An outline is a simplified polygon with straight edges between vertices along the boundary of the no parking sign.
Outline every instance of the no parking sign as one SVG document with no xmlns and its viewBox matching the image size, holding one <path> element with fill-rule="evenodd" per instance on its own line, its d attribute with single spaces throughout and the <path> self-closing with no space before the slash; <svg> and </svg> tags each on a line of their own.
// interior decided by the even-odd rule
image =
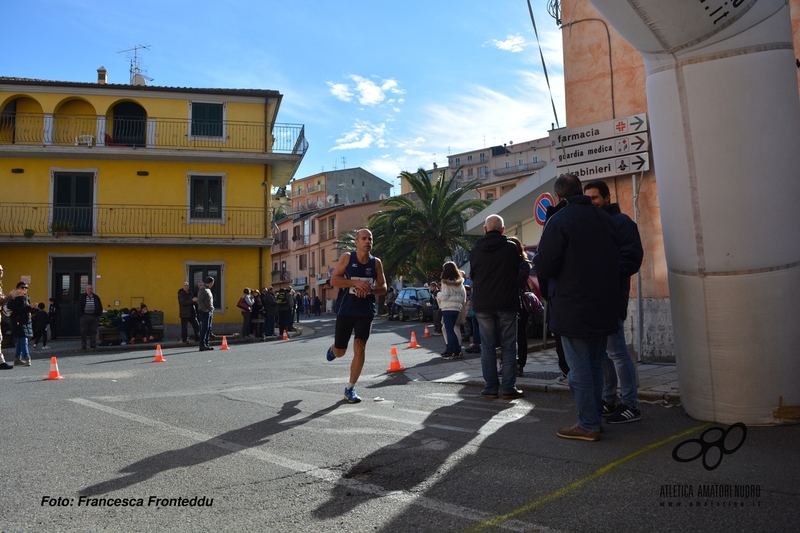
<svg viewBox="0 0 800 533">
<path fill-rule="evenodd" d="M 537 199 L 534 206 L 534 216 L 538 225 L 544 226 L 545 224 L 547 208 L 555 204 L 553 197 L 550 193 L 542 193 Z"/>
</svg>

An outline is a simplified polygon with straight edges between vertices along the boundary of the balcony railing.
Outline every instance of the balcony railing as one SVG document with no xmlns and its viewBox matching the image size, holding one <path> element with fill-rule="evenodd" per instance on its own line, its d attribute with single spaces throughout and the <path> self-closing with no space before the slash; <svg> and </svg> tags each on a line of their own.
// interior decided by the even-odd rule
<svg viewBox="0 0 800 533">
<path fill-rule="evenodd" d="M 0 203 L 0 236 L 57 236 L 61 235 L 95 237 L 135 237 L 264 238 L 264 208 L 224 207 L 220 210 L 210 209 L 194 213 L 186 206 L 140 206 L 103 204 L 95 206 L 55 206 L 50 204 L 16 203 Z"/>
<path fill-rule="evenodd" d="M 289 124 L 267 124 L 255 122 L 233 121 L 204 122 L 181 119 L 150 117 L 114 117 L 82 115 L 15 114 L 0 116 L 0 145 L 35 145 L 117 147 L 194 150 L 234 151 L 291 154 L 302 155 L 308 148 L 303 125 Z"/>
<path fill-rule="evenodd" d="M 531 171 L 537 170 L 544 167 L 546 165 L 542 162 L 537 162 L 535 163 L 531 163 L 520 165 L 516 165 L 510 166 L 506 168 L 499 168 L 493 170 L 494 174 L 498 176 L 503 175 L 520 172 Z"/>
</svg>

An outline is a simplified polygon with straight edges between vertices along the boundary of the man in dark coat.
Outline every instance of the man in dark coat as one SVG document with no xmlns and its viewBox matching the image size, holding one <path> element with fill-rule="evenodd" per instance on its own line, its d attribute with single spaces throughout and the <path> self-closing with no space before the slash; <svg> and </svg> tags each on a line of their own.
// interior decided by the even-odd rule
<svg viewBox="0 0 800 533">
<path fill-rule="evenodd" d="M 534 262 L 537 273 L 548 278 L 548 301 L 552 302 L 551 330 L 561 336 L 566 358 L 570 371 L 568 376 L 571 391 L 578 410 L 578 423 L 571 427 L 558 429 L 557 435 L 563 438 L 596 441 L 600 439 L 603 384 L 602 361 L 604 356 L 607 337 L 618 330 L 619 252 L 621 242 L 616 225 L 611 217 L 601 209 L 593 206 L 589 197 L 582 194 L 581 183 L 576 174 L 565 174 L 556 179 L 554 189 L 557 204 L 566 199 L 566 205 L 548 219 L 543 231 Z"/>
<path fill-rule="evenodd" d="M 96 349 L 96 336 L 98 327 L 99 319 L 103 311 L 101 300 L 93 291 L 93 285 L 87 285 L 84 293 L 78 298 L 78 313 L 80 326 L 82 350 L 87 351 L 87 337 L 89 340 L 89 345 L 91 349 Z"/>
<path fill-rule="evenodd" d="M 189 282 L 185 282 L 182 288 L 177 291 L 177 298 L 179 306 L 179 314 L 181 322 L 181 336 L 183 344 L 188 344 L 188 325 L 191 324 L 194 332 L 194 340 L 199 342 L 199 324 L 197 319 L 196 306 L 197 298 L 191 290 Z"/>
<path fill-rule="evenodd" d="M 608 423 L 623 423 L 641 420 L 641 414 L 638 405 L 635 367 L 625 341 L 624 322 L 627 316 L 630 288 L 630 278 L 639 271 L 643 257 L 643 249 L 637 225 L 631 218 L 622 213 L 617 203 L 611 203 L 609 188 L 605 182 L 597 180 L 587 183 L 584 187 L 584 193 L 590 197 L 593 205 L 601 208 L 613 218 L 620 233 L 621 240 L 620 257 L 618 308 L 619 327 L 617 332 L 608 337 L 606 350 L 607 354 L 603 360 L 604 385 L 603 406 L 603 415 Z M 618 376 L 622 395 L 622 399 L 618 402 L 617 391 Z"/>
<path fill-rule="evenodd" d="M 470 253 L 470 266 L 472 282 L 472 304 L 478 322 L 481 341 L 481 363 L 485 385 L 480 395 L 493 400 L 499 397 L 499 384 L 495 347 L 499 338 L 502 354 L 502 398 L 507 399 L 520 398 L 524 394 L 516 388 L 517 322 L 517 313 L 520 306 L 520 299 L 517 281 L 521 259 L 517 246 L 504 235 L 505 229 L 502 217 L 492 214 L 485 219 L 484 236 L 478 240 Z"/>
<path fill-rule="evenodd" d="M 275 318 L 278 313 L 278 303 L 274 292 L 274 288 L 271 285 L 268 289 L 262 290 L 262 304 L 264 308 L 264 336 L 274 336 L 275 332 Z"/>
</svg>

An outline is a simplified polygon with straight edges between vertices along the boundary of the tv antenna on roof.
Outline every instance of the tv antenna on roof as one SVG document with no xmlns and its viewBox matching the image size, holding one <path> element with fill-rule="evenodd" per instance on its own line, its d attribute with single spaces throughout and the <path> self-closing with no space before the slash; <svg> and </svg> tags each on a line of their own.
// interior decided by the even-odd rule
<svg viewBox="0 0 800 533">
<path fill-rule="evenodd" d="M 153 78 L 147 76 L 142 73 L 138 58 L 138 49 L 149 50 L 151 45 L 136 45 L 135 47 L 125 50 L 116 53 L 122 53 L 134 51 L 134 56 L 131 60 L 129 72 L 130 72 L 130 85 L 143 86 L 149 81 L 153 81 Z"/>
</svg>

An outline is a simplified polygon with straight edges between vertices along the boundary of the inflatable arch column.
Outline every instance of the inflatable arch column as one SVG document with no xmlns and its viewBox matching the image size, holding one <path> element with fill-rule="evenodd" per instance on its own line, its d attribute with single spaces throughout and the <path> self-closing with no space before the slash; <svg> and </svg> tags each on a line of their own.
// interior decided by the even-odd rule
<svg viewBox="0 0 800 533">
<path fill-rule="evenodd" d="M 800 106 L 789 9 L 786 0 L 590 0 L 615 29 L 644 56 L 648 106 L 668 271 L 678 377 L 683 405 L 692 418 L 722 423 L 775 424 L 792 419 L 800 403 Z"/>
</svg>

